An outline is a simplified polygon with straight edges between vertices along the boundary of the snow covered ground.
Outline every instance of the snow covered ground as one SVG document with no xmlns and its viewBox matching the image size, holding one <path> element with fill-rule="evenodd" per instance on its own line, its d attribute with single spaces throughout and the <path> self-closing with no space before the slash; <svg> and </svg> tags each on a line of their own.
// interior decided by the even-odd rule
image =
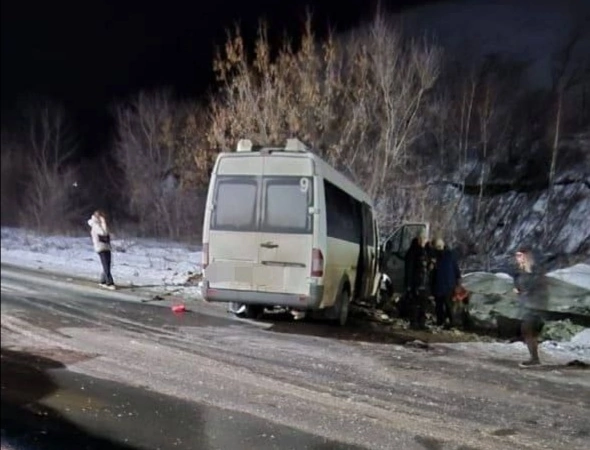
<svg viewBox="0 0 590 450">
<path fill-rule="evenodd" d="M 540 344 L 540 355 L 542 362 L 553 364 L 561 364 L 575 360 L 590 364 L 590 329 L 587 328 L 576 335 L 568 342 L 545 341 Z M 463 350 L 485 358 L 519 359 L 523 361 L 529 358 L 525 345 L 521 342 L 506 343 L 498 342 L 463 342 L 465 343 L 443 344 L 439 344 L 441 345 Z"/>
<path fill-rule="evenodd" d="M 195 285 L 187 286 L 187 281 L 193 276 L 201 272 L 201 253 L 198 245 L 193 245 L 149 239 L 132 239 L 113 236 L 113 275 L 117 284 L 121 285 L 151 288 L 157 288 L 165 292 L 174 292 L 188 298 L 196 299 L 198 290 Z M 44 236 L 20 229 L 10 228 L 1 228 L 1 262 L 28 268 L 66 274 L 72 276 L 98 280 L 100 272 L 100 263 L 96 254 L 93 250 L 90 237 Z M 590 329 L 586 329 L 574 337 L 571 342 L 558 342 L 547 341 L 542 344 L 542 349 L 559 360 L 568 359 L 580 359 L 590 363 Z M 570 268 L 558 270 L 547 275 L 578 286 L 590 289 L 590 266 L 586 264 L 578 264 Z M 466 343 L 452 345 L 463 346 L 482 346 L 483 352 L 494 354 L 500 353 L 513 355 L 526 354 L 523 343 Z M 499 274 L 499 278 L 506 278 L 505 274 Z"/>
<path fill-rule="evenodd" d="M 130 286 L 159 286 L 163 288 L 171 288 L 183 286 L 192 275 L 200 273 L 201 255 L 199 246 L 148 239 L 131 239 L 112 236 L 113 252 L 113 275 L 116 284 Z M 1 228 L 1 258 L 2 262 L 32 269 L 36 269 L 92 279 L 98 282 L 101 270 L 100 262 L 93 248 L 89 235 L 84 237 L 44 236 L 16 228 Z"/>
</svg>

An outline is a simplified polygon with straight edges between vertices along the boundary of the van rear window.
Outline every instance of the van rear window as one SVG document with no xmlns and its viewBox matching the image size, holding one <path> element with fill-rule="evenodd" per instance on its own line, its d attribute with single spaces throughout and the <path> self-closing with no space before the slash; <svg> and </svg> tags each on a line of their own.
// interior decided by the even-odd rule
<svg viewBox="0 0 590 450">
<path fill-rule="evenodd" d="M 264 192 L 262 224 L 261 231 L 265 232 L 286 233 L 311 233 L 313 229 L 313 215 L 309 214 L 309 207 L 313 205 L 313 183 L 311 177 L 263 177 Z"/>
<path fill-rule="evenodd" d="M 255 231 L 257 227 L 256 221 L 258 182 L 256 177 L 243 176 L 233 177 L 218 177 L 216 185 L 216 190 L 214 198 L 214 207 L 211 222 L 211 228 L 216 230 L 237 231 Z"/>
<path fill-rule="evenodd" d="M 286 176 L 267 176 L 263 177 L 247 176 L 219 176 L 217 180 L 214 197 L 214 204 L 211 219 L 211 229 L 226 231 L 258 231 L 272 233 L 287 233 L 308 234 L 313 232 L 313 215 L 309 213 L 309 207 L 313 205 L 313 181 L 312 177 Z"/>
</svg>

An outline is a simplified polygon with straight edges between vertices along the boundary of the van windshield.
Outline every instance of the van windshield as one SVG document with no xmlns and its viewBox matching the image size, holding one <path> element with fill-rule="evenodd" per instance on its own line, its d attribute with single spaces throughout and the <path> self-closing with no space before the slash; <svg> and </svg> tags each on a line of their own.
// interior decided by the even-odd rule
<svg viewBox="0 0 590 450">
<path fill-rule="evenodd" d="M 214 206 L 211 222 L 211 229 L 215 230 L 236 231 L 257 231 L 271 233 L 287 233 L 310 234 L 313 230 L 313 215 L 309 214 L 309 207 L 313 205 L 313 181 L 311 177 L 288 176 L 267 176 L 263 177 L 247 176 L 220 176 L 217 180 L 214 197 Z"/>
</svg>

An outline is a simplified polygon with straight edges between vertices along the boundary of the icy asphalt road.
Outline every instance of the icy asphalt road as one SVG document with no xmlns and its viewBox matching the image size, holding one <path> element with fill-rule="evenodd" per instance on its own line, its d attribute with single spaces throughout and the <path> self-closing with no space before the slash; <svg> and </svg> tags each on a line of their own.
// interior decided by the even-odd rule
<svg viewBox="0 0 590 450">
<path fill-rule="evenodd" d="M 145 292 L 103 291 L 89 283 L 39 275 L 2 266 L 2 410 L 3 446 L 10 438 L 22 438 L 23 423 L 29 431 L 37 429 L 36 441 L 48 443 L 68 432 L 73 436 L 93 435 L 95 448 L 196 449 L 321 449 L 355 448 L 443 450 L 448 449 L 586 449 L 590 434 L 590 373 L 586 370 L 518 370 L 512 360 L 440 344 L 422 348 L 312 336 L 297 332 L 298 323 L 290 327 L 291 333 L 275 333 L 265 325 L 228 319 L 221 308 L 200 303 L 186 305 L 192 310 L 179 316 L 153 302 L 141 302 L 150 298 Z"/>
</svg>

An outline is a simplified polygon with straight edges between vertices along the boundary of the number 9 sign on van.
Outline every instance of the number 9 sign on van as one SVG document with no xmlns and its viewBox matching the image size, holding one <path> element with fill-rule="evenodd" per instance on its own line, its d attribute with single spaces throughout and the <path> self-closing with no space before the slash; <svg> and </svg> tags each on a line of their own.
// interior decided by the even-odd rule
<svg viewBox="0 0 590 450">
<path fill-rule="evenodd" d="M 300 190 L 302 193 L 306 193 L 308 191 L 309 187 L 309 179 L 307 178 L 300 178 L 299 182 Z"/>
</svg>

